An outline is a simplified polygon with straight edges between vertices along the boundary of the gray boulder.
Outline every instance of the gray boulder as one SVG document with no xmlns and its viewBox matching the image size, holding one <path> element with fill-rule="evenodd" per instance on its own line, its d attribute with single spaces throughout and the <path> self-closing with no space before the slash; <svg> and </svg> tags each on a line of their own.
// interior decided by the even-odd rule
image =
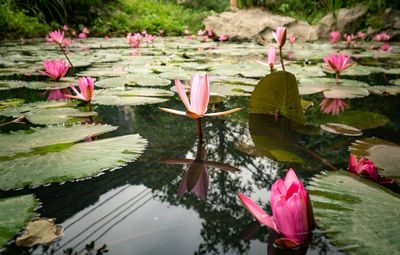
<svg viewBox="0 0 400 255">
<path fill-rule="evenodd" d="M 358 6 L 351 9 L 347 9 L 343 8 L 338 10 L 338 18 L 337 31 L 343 33 L 347 33 L 349 34 L 358 32 L 356 30 L 359 26 L 362 19 L 368 10 L 368 6 Z M 320 38 L 329 38 L 329 34 L 331 31 L 335 31 L 334 20 L 332 13 L 326 15 L 319 21 L 318 26 L 318 34 Z"/>
<path fill-rule="evenodd" d="M 203 23 L 208 31 L 212 28 L 216 36 L 223 35 L 228 36 L 230 41 L 250 41 L 262 43 L 263 42 L 272 40 L 272 31 L 275 31 L 278 26 L 285 26 L 287 29 L 287 38 L 291 35 L 295 36 L 298 41 L 310 41 L 318 39 L 317 32 L 317 28 L 309 25 L 307 22 L 301 21 L 297 21 L 290 17 L 273 14 L 266 10 L 258 8 L 243 10 L 240 10 L 233 12 L 226 12 L 218 14 L 215 14 L 204 19 Z"/>
</svg>

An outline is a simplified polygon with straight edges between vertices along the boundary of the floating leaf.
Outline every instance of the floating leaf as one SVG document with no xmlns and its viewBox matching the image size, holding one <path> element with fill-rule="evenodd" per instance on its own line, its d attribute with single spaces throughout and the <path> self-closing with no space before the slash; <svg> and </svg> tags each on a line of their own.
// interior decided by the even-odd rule
<svg viewBox="0 0 400 255">
<path fill-rule="evenodd" d="M 386 69 L 385 72 L 387 74 L 400 74 L 400 68 L 393 68 L 389 69 Z"/>
<path fill-rule="evenodd" d="M 348 136 L 360 136 L 363 134 L 361 130 L 358 129 L 347 125 L 336 123 L 328 123 L 326 124 L 322 124 L 320 125 L 321 129 L 325 130 L 325 131 L 337 134 L 340 134 Z"/>
<path fill-rule="evenodd" d="M 364 97 L 369 95 L 369 93 L 367 89 L 354 86 L 347 86 L 339 85 L 337 86 L 333 86 L 323 92 L 324 96 L 328 98 L 338 98 L 342 99 L 351 98 L 357 98 Z"/>
<path fill-rule="evenodd" d="M 129 135 L 75 144 L 70 143 L 54 145 L 49 151 L 43 155 L 35 155 L 24 157 L 23 155 L 7 160 L 0 160 L 0 189 L 7 189 L 18 188 L 26 186 L 37 186 L 52 182 L 61 182 L 88 177 L 96 174 L 105 169 L 113 168 L 134 160 L 138 158 L 144 150 L 148 142 L 137 134 L 134 135 Z"/>
<path fill-rule="evenodd" d="M 124 77 L 119 77 L 103 79 L 95 83 L 96 86 L 104 88 L 114 88 L 123 87 L 128 84 L 132 80 L 128 77 L 130 76 L 122 76 Z"/>
<path fill-rule="evenodd" d="M 352 66 L 352 67 L 340 72 L 340 75 L 357 76 L 364 76 L 369 75 L 372 73 L 381 73 L 385 71 L 385 69 L 381 67 L 369 66 L 365 66 L 357 64 L 356 64 Z"/>
<path fill-rule="evenodd" d="M 116 130 L 117 127 L 106 125 L 83 124 L 85 125 L 57 126 L 50 126 L 42 128 L 32 128 L 28 130 L 21 130 L 7 134 L 0 134 L 0 144 L 7 144 L 7 146 L 0 146 L 0 158 L 9 157 L 19 153 L 41 153 L 41 147 L 49 146 L 55 144 L 71 143 L 76 142 L 95 136 Z"/>
<path fill-rule="evenodd" d="M 395 79 L 397 80 L 391 80 L 390 83 L 396 85 L 400 86 L 400 79 Z"/>
<path fill-rule="evenodd" d="M 0 81 L 0 90 L 17 89 L 17 88 L 26 87 L 28 84 L 28 82 L 24 81 L 18 81 L 6 80 L 2 80 L 4 81 Z"/>
<path fill-rule="evenodd" d="M 130 83 L 131 85 L 150 86 L 167 86 L 171 84 L 171 81 L 166 79 L 156 78 L 158 77 L 144 76 L 132 76 L 130 79 Z"/>
<path fill-rule="evenodd" d="M 225 96 L 250 96 L 252 91 L 254 90 L 254 86 L 249 86 L 237 85 L 229 84 L 213 83 L 210 85 L 210 89 L 211 93 L 220 95 Z M 186 84 L 184 86 L 186 93 L 190 93 L 190 85 Z M 170 88 L 172 91 L 177 92 L 176 87 L 174 86 Z"/>
<path fill-rule="evenodd" d="M 368 87 L 368 85 L 362 82 L 351 80 L 339 79 L 337 86 L 335 83 L 335 79 L 325 78 L 301 78 L 300 81 L 299 91 L 301 95 L 313 94 L 315 93 L 324 92 L 324 97 L 335 98 L 350 98 L 363 97 L 369 95 L 368 90 L 362 87 Z"/>
<path fill-rule="evenodd" d="M 72 123 L 86 120 L 89 117 L 97 115 L 97 112 L 84 112 L 74 108 L 68 107 L 63 108 L 43 109 L 28 112 L 23 114 L 28 121 L 34 124 L 43 125 L 51 125 L 65 123 Z"/>
<path fill-rule="evenodd" d="M 62 107 L 66 107 L 70 104 L 66 101 L 38 101 L 40 102 L 29 103 L 23 104 L 15 107 L 11 107 L 7 108 L 2 111 L 0 111 L 0 115 L 11 117 L 18 117 L 20 116 L 24 113 L 36 110 L 47 109 Z"/>
<path fill-rule="evenodd" d="M 101 94 L 93 99 L 92 102 L 93 104 L 108 105 L 139 105 L 159 103 L 169 100 L 165 98 L 159 98 L 162 97 L 169 97 L 173 95 L 173 93 L 169 91 L 161 89 L 145 88 L 129 88 L 131 89 L 123 90 L 109 89 L 105 91 Z"/>
<path fill-rule="evenodd" d="M 26 247 L 32 247 L 39 244 L 46 244 L 51 242 L 56 239 L 61 237 L 63 233 L 63 228 L 56 226 L 53 219 L 38 218 L 34 222 L 30 222 L 26 225 L 24 233 L 16 239 L 16 245 Z"/>
<path fill-rule="evenodd" d="M 285 70 L 296 75 L 296 77 L 319 77 L 326 76 L 326 74 L 320 66 L 316 65 L 306 65 L 302 66 L 292 64 L 288 65 L 285 65 Z"/>
<path fill-rule="evenodd" d="M 314 117 L 306 122 L 311 123 L 317 126 L 328 123 L 338 123 L 354 127 L 361 130 L 376 128 L 384 125 L 390 120 L 386 116 L 377 113 L 352 110 L 347 110 L 337 115 L 324 114 L 320 112 L 318 116 L 312 116 Z"/>
<path fill-rule="evenodd" d="M 127 71 L 120 69 L 106 69 L 96 68 L 92 68 L 92 69 L 78 73 L 77 75 L 79 76 L 83 76 L 102 77 L 108 77 L 119 76 L 123 76 L 128 74 Z"/>
<path fill-rule="evenodd" d="M 210 79 L 211 84 L 216 83 L 221 83 L 237 85 L 249 85 L 253 86 L 257 85 L 259 81 L 256 79 L 247 78 L 239 77 L 220 76 L 211 76 Z"/>
<path fill-rule="evenodd" d="M 352 144 L 349 148 L 351 153 L 359 157 L 364 157 L 373 162 L 376 167 L 380 168 L 383 175 L 387 178 L 393 178 L 400 179 L 400 167 L 399 169 L 400 161 L 400 146 L 394 143 L 381 139 L 374 137 L 368 138 L 362 140 L 358 140 Z"/>
<path fill-rule="evenodd" d="M 291 73 L 279 71 L 281 72 L 275 72 L 262 78 L 254 90 L 250 99 L 250 113 L 275 114 L 278 110 L 279 114 L 299 123 L 305 124 L 305 121 L 300 100 L 299 92 L 295 76 Z"/>
<path fill-rule="evenodd" d="M 8 107 L 12 107 L 20 105 L 26 100 L 22 99 L 16 98 L 12 98 L 10 99 L 0 100 L 0 111 L 1 111 Z"/>
<path fill-rule="evenodd" d="M 370 255 L 381 254 L 392 254 L 396 251 L 400 251 L 400 242 L 397 240 L 400 235 L 400 196 L 377 184 L 344 171 L 336 171 L 321 174 L 313 178 L 308 188 L 313 207 L 316 222 L 319 228 L 321 228 L 332 242 L 347 254 L 351 255 L 356 254 Z"/>
<path fill-rule="evenodd" d="M 74 84 L 73 85 L 77 83 L 77 80 L 73 78 L 64 78 L 59 81 L 47 80 L 49 81 L 33 81 L 26 84 L 28 85 L 24 86 L 31 89 L 45 90 L 52 89 L 61 89 L 70 87 L 70 84 Z"/>
<path fill-rule="evenodd" d="M 372 93 L 380 95 L 396 95 L 400 93 L 400 86 L 394 85 L 396 86 L 372 86 L 367 89 Z"/>
<path fill-rule="evenodd" d="M 5 243 L 21 230 L 30 219 L 31 217 L 35 216 L 34 208 L 38 206 L 38 201 L 31 195 L 25 195 L 21 196 L 0 199 L 0 248 L 4 246 Z"/>
</svg>

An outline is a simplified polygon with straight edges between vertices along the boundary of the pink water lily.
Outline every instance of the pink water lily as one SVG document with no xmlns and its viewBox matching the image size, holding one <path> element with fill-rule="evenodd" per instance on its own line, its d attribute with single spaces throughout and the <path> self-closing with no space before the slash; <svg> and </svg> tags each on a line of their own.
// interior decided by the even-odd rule
<svg viewBox="0 0 400 255">
<path fill-rule="evenodd" d="M 340 33 L 339 31 L 334 31 L 330 32 L 330 41 L 332 44 L 337 42 L 339 41 Z"/>
<path fill-rule="evenodd" d="M 289 39 L 290 44 L 293 44 L 294 43 L 296 38 L 294 36 L 290 36 Z"/>
<path fill-rule="evenodd" d="M 209 101 L 210 95 L 210 79 L 209 75 L 203 76 L 199 74 L 194 74 L 191 80 L 190 85 L 190 103 L 186 93 L 184 87 L 179 79 L 175 78 L 175 85 L 178 93 L 180 97 L 187 109 L 187 111 L 185 112 L 172 109 L 164 108 L 159 107 L 159 109 L 167 112 L 179 115 L 187 116 L 197 120 L 198 134 L 199 138 L 202 139 L 201 123 L 200 120 L 203 116 L 217 116 L 224 115 L 238 111 L 243 108 L 238 108 L 230 110 L 223 112 L 210 113 L 206 113 Z"/>
<path fill-rule="evenodd" d="M 275 241 L 279 245 L 285 248 L 295 247 L 306 241 L 309 237 L 311 232 L 315 226 L 315 224 L 313 212 L 309 197 L 303 186 L 303 183 L 299 181 L 295 173 L 291 168 L 286 175 L 285 180 L 279 179 L 271 186 L 271 194 L 270 198 L 273 217 L 264 212 L 259 206 L 246 196 L 240 193 L 239 197 L 244 205 L 257 220 L 263 224 L 271 228 L 283 237 Z"/>
<path fill-rule="evenodd" d="M 229 38 L 225 35 L 220 35 L 218 38 L 219 41 L 224 41 L 228 39 Z"/>
<path fill-rule="evenodd" d="M 321 108 L 319 109 L 322 111 L 326 114 L 330 114 L 335 115 L 339 114 L 340 110 L 340 108 L 343 112 L 346 106 L 347 109 L 349 106 L 344 100 L 337 98 L 324 98 L 320 104 Z"/>
<path fill-rule="evenodd" d="M 50 42 L 55 42 L 59 44 L 62 44 L 64 35 L 64 32 L 61 32 L 58 30 L 50 32 L 46 37 L 46 40 Z"/>
<path fill-rule="evenodd" d="M 348 63 L 350 59 L 350 56 L 346 57 L 347 56 L 343 53 L 344 54 L 340 53 L 338 55 L 334 54 L 330 54 L 324 58 L 325 63 L 329 66 L 326 66 L 322 65 L 321 67 L 330 71 L 332 71 L 336 72 L 336 84 L 337 84 L 340 71 L 342 71 L 350 67 L 356 63 L 357 62 L 353 62 L 349 64 Z"/>
<path fill-rule="evenodd" d="M 65 76 L 68 71 L 69 67 L 69 65 L 66 66 L 66 62 L 61 59 L 57 62 L 56 58 L 52 61 L 43 61 L 43 65 L 47 72 L 46 72 L 39 70 L 37 71 L 52 78 L 56 80 L 57 81 L 60 79 Z"/>
<path fill-rule="evenodd" d="M 89 102 L 92 100 L 93 96 L 94 86 L 94 81 L 90 78 L 92 77 L 82 77 L 78 79 L 78 84 L 80 91 L 80 93 L 71 83 L 70 85 L 73 91 L 75 92 L 76 96 L 70 95 L 64 95 L 71 98 L 73 98 L 84 101 Z"/>
<path fill-rule="evenodd" d="M 368 161 L 363 158 L 361 158 L 358 162 L 356 156 L 352 154 L 350 154 L 349 166 L 348 167 L 349 171 L 360 176 L 370 179 L 370 180 L 381 184 L 384 183 L 392 183 L 396 180 L 390 179 L 382 178 L 378 175 L 377 170 L 372 161 Z"/>
<path fill-rule="evenodd" d="M 261 61 L 255 60 L 253 61 L 259 64 L 265 65 L 270 67 L 272 73 L 274 67 L 276 63 L 276 51 L 275 47 L 270 47 L 268 51 L 268 56 L 267 63 Z"/>
<path fill-rule="evenodd" d="M 380 50 L 385 51 L 389 51 L 393 49 L 388 45 L 390 44 L 383 44 L 380 49 Z"/>
<path fill-rule="evenodd" d="M 286 41 L 286 28 L 284 27 L 278 27 L 275 33 L 274 30 L 272 33 L 273 37 L 277 43 L 279 48 L 282 48 L 284 45 Z"/>
</svg>

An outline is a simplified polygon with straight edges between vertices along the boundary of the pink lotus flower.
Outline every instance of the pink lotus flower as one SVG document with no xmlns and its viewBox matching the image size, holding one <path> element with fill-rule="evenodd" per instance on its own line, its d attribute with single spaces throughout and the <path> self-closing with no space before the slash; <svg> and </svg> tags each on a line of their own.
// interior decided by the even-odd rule
<svg viewBox="0 0 400 255">
<path fill-rule="evenodd" d="M 380 33 L 382 34 L 377 34 L 374 38 L 374 40 L 379 41 L 386 41 L 390 39 L 390 36 L 389 35 L 385 33 Z"/>
<path fill-rule="evenodd" d="M 357 33 L 358 38 L 359 37 L 362 37 L 366 34 L 364 33 L 360 31 L 360 32 Z"/>
<path fill-rule="evenodd" d="M 291 168 L 286 175 L 285 180 L 279 179 L 271 186 L 271 196 L 270 198 L 273 217 L 264 212 L 263 210 L 248 197 L 240 193 L 239 196 L 243 204 L 258 221 L 272 229 L 283 237 L 275 241 L 280 247 L 287 248 L 295 247 L 306 241 L 309 237 L 312 230 L 315 226 L 314 217 L 309 197 L 303 186 L 303 183 L 299 181 L 295 173 Z"/>
<path fill-rule="evenodd" d="M 62 44 L 64 35 L 64 32 L 60 32 L 59 30 L 55 30 L 57 31 L 50 32 L 46 38 L 49 42 L 55 42 L 59 44 Z"/>
<path fill-rule="evenodd" d="M 282 48 L 284 45 L 286 41 L 286 28 L 284 27 L 278 27 L 275 33 L 274 30 L 272 33 L 273 37 L 277 43 L 279 48 Z"/>
<path fill-rule="evenodd" d="M 288 58 L 291 59 L 293 58 L 293 51 L 290 51 L 288 54 Z"/>
<path fill-rule="evenodd" d="M 184 32 L 184 34 L 188 35 L 189 34 L 189 30 L 186 29 Z"/>
<path fill-rule="evenodd" d="M 70 85 L 73 91 L 75 92 L 76 96 L 70 95 L 65 95 L 65 96 L 88 102 L 90 102 L 93 98 L 94 85 L 94 81 L 89 77 L 82 77 L 78 79 L 78 84 L 80 91 L 80 93 L 71 83 Z"/>
<path fill-rule="evenodd" d="M 274 66 L 275 66 L 276 62 L 276 49 L 274 47 L 270 47 L 268 51 L 268 56 L 267 63 L 261 61 L 255 60 L 253 61 L 259 64 L 260 64 L 271 67 L 270 68 L 272 73 L 272 71 Z"/>
<path fill-rule="evenodd" d="M 337 42 L 339 41 L 340 33 L 339 31 L 332 31 L 334 32 L 330 32 L 330 41 L 332 44 Z"/>
<path fill-rule="evenodd" d="M 158 29 L 158 31 L 160 35 L 163 34 L 164 31 L 160 29 L 159 31 Z"/>
<path fill-rule="evenodd" d="M 193 36 L 186 36 L 185 38 L 189 40 L 193 39 Z"/>
<path fill-rule="evenodd" d="M 82 31 L 82 33 L 89 34 L 89 31 L 87 27 L 84 27 Z"/>
<path fill-rule="evenodd" d="M 146 35 L 147 33 L 147 32 L 144 28 L 141 33 L 142 35 Z"/>
<path fill-rule="evenodd" d="M 213 35 L 213 30 L 211 27 L 210 29 L 207 33 L 209 37 L 212 37 Z"/>
<path fill-rule="evenodd" d="M 348 108 L 349 106 L 346 102 L 341 99 L 337 98 L 324 98 L 320 104 L 321 108 L 319 109 L 322 111 L 326 114 L 330 114 L 335 115 L 339 114 L 340 110 L 340 108 L 343 112 L 345 107 Z"/>
<path fill-rule="evenodd" d="M 76 36 L 76 31 L 72 31 L 72 35 L 75 36 Z"/>
<path fill-rule="evenodd" d="M 83 32 L 79 34 L 79 38 L 86 38 L 86 33 Z"/>
<path fill-rule="evenodd" d="M 65 31 L 66 31 L 70 28 L 66 25 L 65 25 L 61 28 Z"/>
<path fill-rule="evenodd" d="M 184 88 L 182 84 L 179 79 L 175 78 L 175 85 L 178 93 L 181 99 L 187 108 L 186 112 L 165 108 L 158 108 L 161 110 L 171 113 L 190 117 L 196 119 L 200 118 L 204 116 L 218 116 L 227 114 L 235 112 L 240 110 L 243 108 L 238 108 L 230 110 L 223 112 L 211 113 L 207 113 L 206 114 L 210 95 L 210 84 L 209 75 L 202 76 L 199 74 L 194 74 L 191 81 L 190 94 L 190 103 Z"/>
<path fill-rule="evenodd" d="M 220 40 L 218 41 L 224 41 L 228 39 L 228 37 L 224 35 L 220 35 L 218 39 Z"/>
<path fill-rule="evenodd" d="M 200 36 L 201 36 L 205 34 L 205 29 L 204 31 L 202 30 L 198 30 L 197 35 Z"/>
<path fill-rule="evenodd" d="M 357 163 L 357 159 L 355 155 L 351 154 L 350 155 L 349 165 L 348 167 L 349 171 L 357 175 L 367 178 L 372 181 L 382 184 L 383 183 L 392 183 L 396 180 L 391 179 L 381 178 L 378 174 L 376 168 L 373 163 L 372 161 L 368 161 L 363 158 L 361 158 Z"/>
<path fill-rule="evenodd" d="M 58 100 L 65 101 L 70 99 L 65 95 L 71 95 L 70 91 L 66 88 L 62 89 L 60 89 L 50 90 L 49 93 L 47 100 L 48 101 L 55 100 L 60 101 Z"/>
<path fill-rule="evenodd" d="M 201 41 L 205 42 L 206 40 L 207 42 L 208 36 L 202 36 L 201 39 Z"/>
<path fill-rule="evenodd" d="M 351 62 L 353 63 L 349 64 L 348 63 L 350 59 L 350 56 L 346 57 L 346 55 L 341 53 L 337 54 L 339 55 L 331 54 L 329 55 L 324 58 L 325 63 L 329 66 L 320 66 L 323 68 L 332 71 L 336 72 L 336 84 L 337 84 L 339 73 L 339 72 L 348 68 L 356 63 L 357 62 Z"/>
<path fill-rule="evenodd" d="M 380 50 L 385 51 L 389 51 L 393 49 L 388 45 L 390 44 L 383 44 L 380 49 Z"/>
<path fill-rule="evenodd" d="M 68 71 L 69 67 L 69 65 L 66 66 L 66 62 L 61 59 L 60 59 L 58 63 L 56 59 L 54 59 L 53 62 L 49 60 L 50 61 L 43 61 L 43 65 L 47 73 L 43 71 L 39 70 L 38 71 L 38 72 L 48 76 L 56 80 L 57 81 L 63 77 L 65 76 Z"/>
<path fill-rule="evenodd" d="M 292 45 L 295 41 L 295 37 L 294 36 L 290 36 L 289 39 L 289 41 Z"/>
<path fill-rule="evenodd" d="M 110 38 L 111 37 L 105 36 L 105 40 L 109 40 Z"/>
</svg>

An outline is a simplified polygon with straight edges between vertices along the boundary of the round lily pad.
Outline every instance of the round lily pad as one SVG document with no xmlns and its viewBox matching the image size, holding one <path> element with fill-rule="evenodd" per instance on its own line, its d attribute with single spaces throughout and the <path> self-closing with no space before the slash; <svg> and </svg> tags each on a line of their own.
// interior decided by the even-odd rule
<svg viewBox="0 0 400 255">
<path fill-rule="evenodd" d="M 0 90 L 17 89 L 17 88 L 26 87 L 28 84 L 28 82 L 24 81 L 19 81 L 3 80 L 4 81 L 0 81 Z"/>
<path fill-rule="evenodd" d="M 321 174 L 314 177 L 307 189 L 309 191 L 317 226 L 324 231 L 328 238 L 341 250 L 350 255 L 363 254 L 363 255 L 390 254 L 400 250 L 400 242 L 397 241 L 400 234 L 400 196 L 382 186 L 344 171 L 334 171 Z"/>
<path fill-rule="evenodd" d="M 395 79 L 397 80 L 391 80 L 390 83 L 396 85 L 400 86 L 400 79 Z"/>
<path fill-rule="evenodd" d="M 167 101 L 168 99 L 163 97 L 169 97 L 173 95 L 173 93 L 169 91 L 161 89 L 147 88 L 132 88 L 124 90 L 108 89 L 92 100 L 92 104 L 109 105 L 139 105 L 159 103 Z"/>
<path fill-rule="evenodd" d="M 364 89 L 369 86 L 362 82 L 357 81 L 353 80 L 339 79 L 337 85 L 335 85 L 335 79 L 325 78 L 301 78 L 300 81 L 299 91 L 300 95 L 303 95 L 316 93 L 323 92 L 325 97 L 332 98 L 354 98 L 367 96 L 369 93 L 367 89 Z"/>
<path fill-rule="evenodd" d="M 91 70 L 81 72 L 76 75 L 80 76 L 84 76 L 99 77 L 110 77 L 127 75 L 128 73 L 127 71 L 119 69 L 110 69 L 112 68 L 107 69 L 95 68 L 89 69 Z"/>
<path fill-rule="evenodd" d="M 26 186 L 37 186 L 52 182 L 61 182 L 88 177 L 96 174 L 103 170 L 113 168 L 134 160 L 140 156 L 146 147 L 147 141 L 137 134 L 92 141 L 90 142 L 56 144 L 48 149 L 48 152 L 42 155 L 38 154 L 30 155 L 18 155 L 7 160 L 0 161 L 0 189 L 7 189 L 18 188 Z"/>
<path fill-rule="evenodd" d="M 70 77 L 66 77 L 58 81 L 54 81 L 50 80 L 46 81 L 32 81 L 27 84 L 26 87 L 32 89 L 46 90 L 51 89 L 61 89 L 70 87 L 70 84 L 76 85 L 77 81 L 77 79 Z"/>
<path fill-rule="evenodd" d="M 366 138 L 362 140 L 358 140 L 352 144 L 349 148 L 351 153 L 352 153 L 359 157 L 364 157 L 373 162 L 376 167 L 380 168 L 383 175 L 387 178 L 395 178 L 400 179 L 400 171 L 399 167 L 400 163 L 400 146 L 394 143 L 381 139 L 374 137 L 370 138 Z"/>
<path fill-rule="evenodd" d="M 144 76 L 131 76 L 130 85 L 149 86 L 167 86 L 171 84 L 171 81 L 166 79 L 156 78 L 158 77 Z"/>
<path fill-rule="evenodd" d="M 400 93 L 400 86 L 396 85 L 392 86 L 385 86 L 381 85 L 383 86 L 372 86 L 367 89 L 372 93 L 379 95 L 396 95 Z"/>
</svg>

